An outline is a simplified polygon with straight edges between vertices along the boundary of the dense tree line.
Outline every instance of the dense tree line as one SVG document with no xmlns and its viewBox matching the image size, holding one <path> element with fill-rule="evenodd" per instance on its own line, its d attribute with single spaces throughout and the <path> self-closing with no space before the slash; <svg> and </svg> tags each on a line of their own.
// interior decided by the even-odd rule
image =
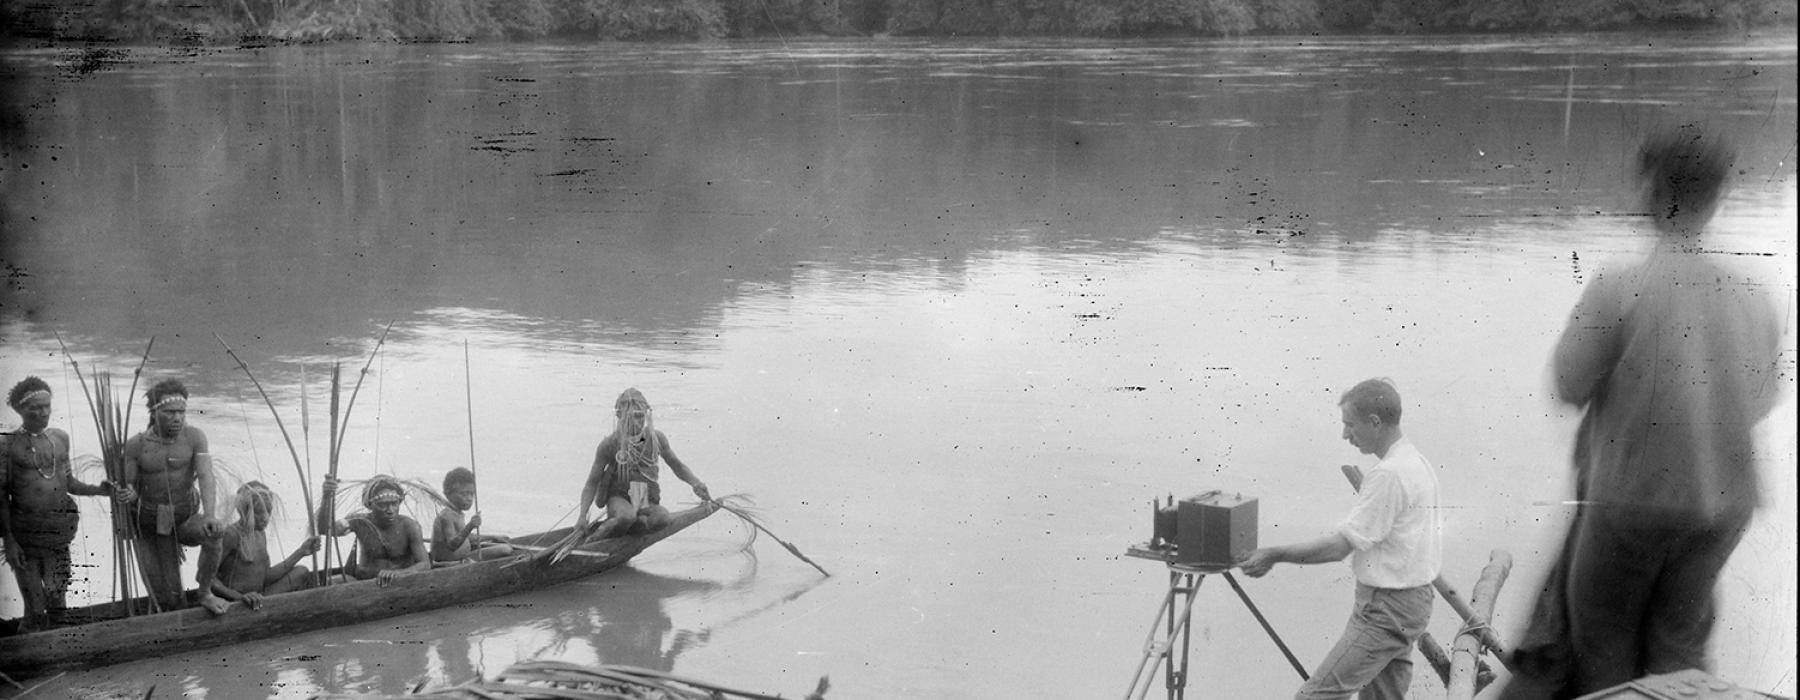
<svg viewBox="0 0 1800 700">
<path fill-rule="evenodd" d="M 41 38 L 226 42 L 260 39 L 307 41 L 346 39 L 441 40 L 566 37 L 635 40 L 814 35 L 1171 37 L 1309 33 L 1400 33 L 1611 29 L 1669 25 L 1739 27 L 1795 22 L 1793 0 L 39 0 L 0 11 L 13 32 Z"/>
</svg>

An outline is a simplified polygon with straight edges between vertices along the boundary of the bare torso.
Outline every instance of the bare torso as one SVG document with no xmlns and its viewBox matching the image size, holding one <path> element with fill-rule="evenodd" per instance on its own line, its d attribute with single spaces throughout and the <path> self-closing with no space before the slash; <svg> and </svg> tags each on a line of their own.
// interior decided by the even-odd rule
<svg viewBox="0 0 1800 700">
<path fill-rule="evenodd" d="M 267 584 L 270 561 L 266 546 L 266 538 L 262 532 L 233 527 L 228 529 L 221 538 L 222 556 L 216 578 L 226 586 L 241 593 L 261 593 Z"/>
<path fill-rule="evenodd" d="M 358 578 L 370 578 L 382 571 L 408 568 L 428 559 L 428 554 L 423 549 L 423 530 L 416 521 L 407 516 L 397 516 L 385 526 L 379 525 L 371 516 L 348 517 L 347 522 L 357 539 L 359 552 Z"/>
<path fill-rule="evenodd" d="M 459 537 L 466 523 L 463 513 L 453 508 L 445 508 L 440 512 L 434 525 L 434 531 L 431 543 L 432 549 L 432 556 L 435 561 L 456 561 L 468 556 L 472 548 L 472 544 L 466 538 L 453 547 L 447 545 Z"/>
<path fill-rule="evenodd" d="M 195 455 L 205 453 L 205 436 L 197 428 L 185 427 L 171 439 L 151 433 L 140 433 L 127 440 L 125 451 L 128 460 L 135 458 L 136 476 L 134 487 L 141 501 L 148 504 L 192 504 L 197 498 L 196 484 Z"/>
<path fill-rule="evenodd" d="M 67 508 L 70 489 L 69 438 L 62 430 L 51 428 L 37 434 L 30 434 L 22 430 L 5 436 L 6 483 L 0 485 L 4 490 L 11 509 L 22 512 L 42 512 Z"/>
</svg>

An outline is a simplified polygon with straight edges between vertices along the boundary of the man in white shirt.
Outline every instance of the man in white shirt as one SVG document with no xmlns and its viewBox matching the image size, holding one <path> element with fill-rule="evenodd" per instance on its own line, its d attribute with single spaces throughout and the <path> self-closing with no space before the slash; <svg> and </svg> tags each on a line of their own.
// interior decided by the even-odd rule
<svg viewBox="0 0 1800 700">
<path fill-rule="evenodd" d="M 1344 438 L 1363 453 L 1374 455 L 1380 460 L 1366 475 L 1354 507 L 1332 533 L 1306 542 L 1256 549 L 1238 564 L 1252 578 L 1267 574 L 1276 563 L 1313 564 L 1341 561 L 1349 556 L 1357 582 L 1354 609 L 1343 635 L 1295 697 L 1299 699 L 1332 698 L 1401 699 L 1411 684 L 1411 651 L 1430 619 L 1434 597 L 1431 582 L 1438 576 L 1441 564 L 1441 535 L 1437 481 L 1433 467 L 1400 431 L 1401 402 L 1397 391 L 1388 379 L 1370 379 L 1353 386 L 1340 400 Z"/>
</svg>

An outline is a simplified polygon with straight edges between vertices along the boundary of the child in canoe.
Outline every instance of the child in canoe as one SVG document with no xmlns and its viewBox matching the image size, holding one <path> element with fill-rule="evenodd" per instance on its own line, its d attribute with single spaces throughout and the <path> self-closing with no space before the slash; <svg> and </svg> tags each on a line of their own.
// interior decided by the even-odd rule
<svg viewBox="0 0 1800 700">
<path fill-rule="evenodd" d="M 577 530 L 587 529 L 589 508 L 596 505 L 607 508 L 608 517 L 596 525 L 595 539 L 655 531 L 667 526 L 670 512 L 660 504 L 660 487 L 657 481 L 659 458 L 704 501 L 710 501 L 709 489 L 674 453 L 665 434 L 654 427 L 649 403 L 642 393 L 634 388 L 623 391 L 615 403 L 615 429 L 599 445 L 581 496 L 580 512 L 576 525 Z"/>
<path fill-rule="evenodd" d="M 298 562 L 318 550 L 320 541 L 317 536 L 308 537 L 294 552 L 280 562 L 272 564 L 267 547 L 266 533 L 274 500 L 272 491 L 259 481 L 251 481 L 237 489 L 234 506 L 236 520 L 224 527 L 218 552 L 217 573 L 212 580 L 212 592 L 222 599 L 242 602 L 252 610 L 259 609 L 264 596 L 308 588 L 308 568 Z M 202 558 L 206 559 L 209 553 L 203 549 Z M 210 565 L 202 560 L 200 567 Z"/>
<path fill-rule="evenodd" d="M 468 516 L 465 524 L 465 513 L 473 506 L 476 494 L 476 483 L 473 471 L 459 466 L 448 473 L 443 481 L 443 493 L 450 506 L 439 513 L 435 521 L 430 553 L 435 566 L 439 566 L 467 561 L 478 561 L 508 556 L 513 552 L 506 537 L 475 534 L 481 524 L 481 517 L 479 513 Z"/>
</svg>

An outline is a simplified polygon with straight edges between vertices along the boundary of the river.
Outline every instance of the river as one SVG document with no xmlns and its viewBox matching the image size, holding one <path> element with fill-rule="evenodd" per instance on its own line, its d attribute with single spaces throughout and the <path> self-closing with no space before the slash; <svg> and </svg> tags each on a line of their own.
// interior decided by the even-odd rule
<svg viewBox="0 0 1800 700">
<path fill-rule="evenodd" d="M 1781 403 L 1761 431 L 1769 501 L 1726 571 L 1715 654 L 1721 675 L 1758 690 L 1795 694 L 1795 36 L 1791 33 L 1245 39 L 1189 42 L 948 41 L 351 45 L 291 47 L 21 49 L 29 140 L 8 158 L 1 382 L 37 373 L 57 388 L 56 419 L 82 456 L 97 453 L 95 432 L 58 335 L 85 372 L 111 370 L 118 392 L 153 336 L 145 378 L 181 377 L 228 483 L 260 478 L 284 499 L 272 547 L 290 550 L 304 534 L 302 485 L 272 413 L 219 343 L 226 340 L 257 374 L 314 474 L 323 470 L 329 370 L 372 364 L 345 432 L 344 477 L 392 473 L 436 485 L 450 468 L 475 464 L 488 531 L 529 532 L 572 521 L 577 491 L 621 389 L 643 389 L 674 449 L 717 494 L 750 494 L 768 526 L 833 573 L 828 579 L 729 517 L 714 517 L 606 575 L 530 595 L 66 675 L 37 692 L 50 697 L 296 698 L 324 690 L 402 691 L 420 683 L 456 683 L 524 659 L 630 663 L 798 698 L 825 674 L 844 698 L 1098 698 L 1123 693 L 1168 580 L 1161 565 L 1123 555 L 1149 535 L 1149 501 L 1221 488 L 1258 498 L 1260 542 L 1284 543 L 1326 532 L 1351 503 L 1338 465 L 1368 463 L 1339 438 L 1337 394 L 1367 376 L 1393 377 L 1406 400 L 1406 432 L 1440 468 L 1447 527 L 1446 577 L 1467 590 L 1495 548 L 1516 559 L 1495 622 L 1513 640 L 1565 519 L 1574 411 L 1547 398 L 1546 359 L 1585 278 L 1644 247 L 1627 168 L 1639 140 L 1659 127 L 1696 120 L 1738 141 L 1741 173 L 1717 223 L 1717 252 L 1772 285 L 1787 314 Z M 1298 678 L 1229 590 L 1205 586 L 1194 611 L 1193 690 L 1204 697 L 1286 697 Z M 1348 566 L 1284 567 L 1244 587 L 1307 666 L 1330 648 L 1351 602 Z M 109 597 L 112 565 L 102 505 L 89 501 L 77 545 L 77 603 Z M 665 472 L 666 500 L 686 504 L 693 494 Z M 1431 631 L 1449 640 L 1455 615 L 1440 605 Z M 1417 673 L 1419 697 L 1442 696 L 1437 679 Z"/>
</svg>

